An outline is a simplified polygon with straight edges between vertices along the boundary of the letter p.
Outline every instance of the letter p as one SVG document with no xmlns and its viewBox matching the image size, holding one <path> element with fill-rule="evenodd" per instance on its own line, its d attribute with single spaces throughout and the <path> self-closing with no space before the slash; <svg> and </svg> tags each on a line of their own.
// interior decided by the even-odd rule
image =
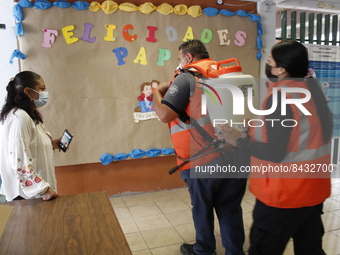
<svg viewBox="0 0 340 255">
<path fill-rule="evenodd" d="M 228 120 L 224 119 L 214 119 L 213 122 L 213 127 L 216 127 L 216 125 L 221 125 L 229 123 L 228 122 Z"/>
<path fill-rule="evenodd" d="M 165 49 L 162 49 L 160 48 L 158 49 L 159 53 L 157 64 L 159 66 L 164 66 L 164 61 L 169 60 L 171 57 L 171 52 L 169 50 Z"/>
<path fill-rule="evenodd" d="M 122 59 L 125 58 L 128 54 L 128 50 L 124 47 L 120 47 L 112 50 L 115 54 L 118 61 L 118 65 L 124 65 L 126 62 Z"/>
</svg>

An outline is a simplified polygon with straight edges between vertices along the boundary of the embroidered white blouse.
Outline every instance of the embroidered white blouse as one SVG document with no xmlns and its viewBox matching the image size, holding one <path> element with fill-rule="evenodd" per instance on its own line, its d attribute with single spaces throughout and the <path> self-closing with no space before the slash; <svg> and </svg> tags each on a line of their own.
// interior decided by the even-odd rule
<svg viewBox="0 0 340 255">
<path fill-rule="evenodd" d="M 54 165 L 54 157 L 51 139 L 51 135 L 42 123 L 36 124 L 28 114 L 23 110 L 17 109 L 10 112 L 0 130 L 0 171 L 2 182 L 0 193 L 6 196 L 6 201 L 11 201 L 18 196 L 28 199 L 38 197 L 46 192 L 49 186 L 55 191 L 57 186 Z"/>
</svg>

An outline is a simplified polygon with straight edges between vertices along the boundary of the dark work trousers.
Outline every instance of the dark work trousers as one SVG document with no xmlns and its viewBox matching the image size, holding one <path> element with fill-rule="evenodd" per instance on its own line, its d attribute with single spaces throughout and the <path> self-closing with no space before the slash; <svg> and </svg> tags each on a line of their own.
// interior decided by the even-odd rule
<svg viewBox="0 0 340 255">
<path fill-rule="evenodd" d="M 214 209 L 215 209 L 219 222 L 221 235 L 222 239 L 222 243 L 226 250 L 225 255 L 244 255 L 243 246 L 245 237 L 244 232 L 241 203 L 245 191 L 247 179 L 245 178 L 236 179 L 220 178 L 210 179 L 190 178 L 190 170 L 185 170 L 180 172 L 182 178 L 188 185 L 188 189 L 190 194 L 192 207 L 192 215 L 196 232 L 196 242 L 194 245 L 194 251 L 199 255 L 210 255 L 214 254 L 216 247 L 216 242 L 214 234 Z M 224 164 L 220 161 L 219 163 Z"/>
<path fill-rule="evenodd" d="M 322 203 L 314 206 L 308 207 L 288 209 L 278 208 L 268 206 L 256 199 L 256 204 L 253 213 L 254 222 L 250 234 L 250 244 L 249 255 L 282 255 L 289 240 L 292 236 L 294 243 L 294 255 L 326 255 L 322 248 L 322 239 L 324 232 L 324 230 L 321 217 L 323 204 Z"/>
</svg>

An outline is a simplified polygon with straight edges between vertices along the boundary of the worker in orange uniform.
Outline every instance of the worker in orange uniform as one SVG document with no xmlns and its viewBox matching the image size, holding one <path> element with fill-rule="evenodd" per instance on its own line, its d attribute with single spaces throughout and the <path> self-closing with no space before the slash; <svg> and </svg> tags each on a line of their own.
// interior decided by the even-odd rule
<svg viewBox="0 0 340 255">
<path fill-rule="evenodd" d="M 306 77 L 308 70 L 308 54 L 306 49 L 301 43 L 289 40 L 278 43 L 273 47 L 267 63 L 266 73 L 271 82 L 268 82 L 268 93 L 263 103 L 263 109 L 270 109 L 273 105 L 277 105 L 277 109 L 271 114 L 262 118 L 266 120 L 277 120 L 276 122 L 268 121 L 261 127 L 252 128 L 249 133 L 250 139 L 242 136 L 238 130 L 227 125 L 220 127 L 221 136 L 234 145 L 247 152 L 251 155 L 251 162 L 250 166 L 254 171 L 250 173 L 250 191 L 256 196 L 256 202 L 253 213 L 254 222 L 251 229 L 250 240 L 251 244 L 249 252 L 250 255 L 279 255 L 283 253 L 290 238 L 294 240 L 294 254 L 299 255 L 325 255 L 322 246 L 322 237 L 324 233 L 323 223 L 321 218 L 323 203 L 330 195 L 330 172 L 332 171 L 330 161 L 330 142 L 333 128 L 332 115 L 327 105 L 325 97 L 317 80 L 312 77 Z M 282 101 L 289 102 L 285 107 L 281 107 Z"/>
<path fill-rule="evenodd" d="M 162 122 L 169 123 L 170 134 L 177 158 L 178 168 L 182 178 L 188 185 L 192 206 L 192 213 L 196 234 L 196 241 L 193 245 L 185 243 L 181 245 L 180 252 L 185 255 L 211 255 L 216 254 L 216 242 L 214 234 L 214 208 L 219 220 L 222 242 L 226 250 L 225 255 L 243 255 L 244 231 L 242 215 L 241 201 L 245 191 L 247 178 L 225 178 L 200 176 L 200 174 L 193 176 L 195 167 L 214 165 L 228 165 L 245 164 L 250 157 L 245 153 L 228 148 L 223 152 L 216 152 L 213 147 L 209 147 L 210 142 L 218 140 L 208 115 L 201 115 L 201 100 L 202 90 L 198 88 L 199 77 L 216 78 L 216 62 L 211 60 L 204 44 L 198 40 L 190 40 L 183 43 L 179 48 L 178 60 L 180 64 L 176 76 L 171 83 L 161 83 L 153 94 L 154 106 L 155 111 Z"/>
</svg>

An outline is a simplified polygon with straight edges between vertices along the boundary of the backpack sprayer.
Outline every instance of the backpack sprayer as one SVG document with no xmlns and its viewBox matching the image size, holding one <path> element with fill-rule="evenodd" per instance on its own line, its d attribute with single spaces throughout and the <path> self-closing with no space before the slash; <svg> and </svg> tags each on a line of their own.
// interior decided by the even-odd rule
<svg viewBox="0 0 340 255">
<path fill-rule="evenodd" d="M 239 129 L 242 133 L 247 131 L 247 125 L 246 120 L 250 119 L 254 116 L 248 108 L 248 97 L 252 96 L 252 101 L 254 105 L 258 105 L 259 101 L 259 94 L 256 82 L 253 76 L 244 74 L 242 72 L 242 68 L 239 62 L 236 58 L 233 58 L 217 62 L 217 71 L 216 69 L 217 78 L 207 78 L 202 76 L 199 72 L 190 70 L 191 68 L 181 69 L 182 72 L 189 72 L 200 79 L 198 83 L 213 88 L 215 95 L 220 99 L 220 103 L 217 103 L 217 101 L 213 94 L 205 91 L 201 100 L 206 100 L 206 105 L 212 125 L 216 129 L 216 125 L 221 124 L 228 124 Z M 211 136 L 192 118 L 184 112 L 178 117 L 183 121 L 190 121 L 191 124 L 209 144 L 204 147 L 199 151 L 187 159 L 178 158 L 184 162 L 179 165 L 169 170 L 169 174 L 176 172 L 179 168 L 190 161 L 204 156 L 213 152 L 217 152 L 230 151 L 231 144 L 228 145 L 224 139 L 215 139 Z M 222 66 L 233 62 L 237 62 L 235 66 L 222 67 Z M 214 150 L 205 151 L 212 146 Z M 251 91 L 251 95 L 249 95 L 248 91 Z"/>
</svg>

